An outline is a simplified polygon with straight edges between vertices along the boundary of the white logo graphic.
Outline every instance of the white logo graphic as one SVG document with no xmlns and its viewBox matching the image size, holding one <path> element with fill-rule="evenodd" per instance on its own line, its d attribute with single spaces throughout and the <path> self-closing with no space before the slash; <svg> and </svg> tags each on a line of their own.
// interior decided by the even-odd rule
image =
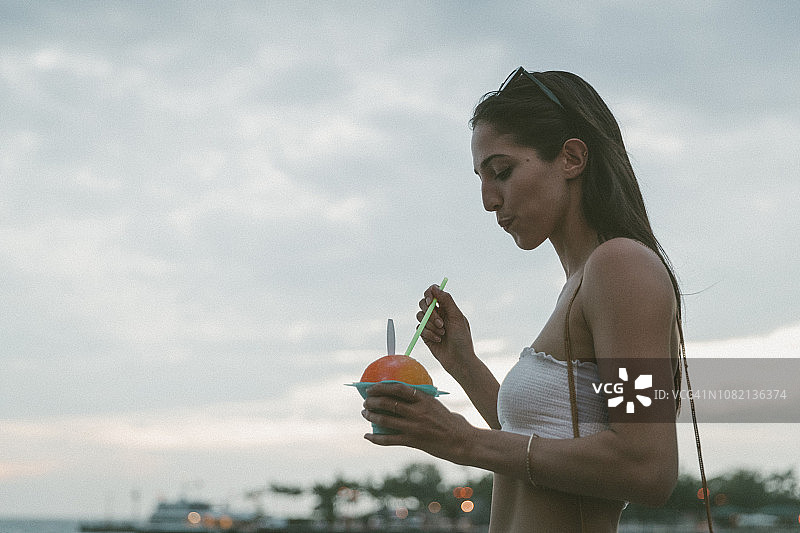
<svg viewBox="0 0 800 533">
<path fill-rule="evenodd" d="M 623 391 L 623 383 L 617 383 L 613 384 L 607 383 L 605 384 L 593 384 L 596 393 L 599 393 L 601 389 L 607 394 L 615 393 L 620 395 L 608 399 L 608 407 L 616 407 L 626 400 L 622 395 Z M 635 379 L 634 386 L 634 390 L 642 390 L 652 387 L 652 374 L 642 374 Z M 642 405 L 646 407 L 651 405 L 652 399 L 646 396 L 637 394 L 636 398 Z M 619 378 L 624 382 L 628 382 L 628 375 L 626 367 L 619 367 Z M 630 400 L 626 402 L 626 413 L 635 413 L 635 406 L 634 402 Z"/>
</svg>

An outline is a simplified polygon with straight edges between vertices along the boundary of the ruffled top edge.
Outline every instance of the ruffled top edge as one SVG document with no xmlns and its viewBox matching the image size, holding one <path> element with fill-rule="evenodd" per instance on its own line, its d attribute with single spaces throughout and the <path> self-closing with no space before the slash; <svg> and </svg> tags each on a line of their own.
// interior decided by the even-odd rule
<svg viewBox="0 0 800 533">
<path fill-rule="evenodd" d="M 562 366 L 567 367 L 567 361 L 557 359 L 546 352 L 536 351 L 533 347 L 529 346 L 523 349 L 520 355 L 520 358 L 527 356 L 538 356 L 549 360 Z M 589 361 L 573 360 L 573 364 L 579 367 L 588 366 L 593 368 L 597 368 L 597 363 Z"/>
</svg>

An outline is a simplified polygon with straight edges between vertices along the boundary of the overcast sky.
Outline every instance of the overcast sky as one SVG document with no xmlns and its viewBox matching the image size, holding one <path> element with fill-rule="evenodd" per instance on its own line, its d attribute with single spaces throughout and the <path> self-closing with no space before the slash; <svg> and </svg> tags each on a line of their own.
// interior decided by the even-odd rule
<svg viewBox="0 0 800 533">
<path fill-rule="evenodd" d="M 294 2 L 0 2 L 0 515 L 128 515 L 130 490 L 140 490 L 145 512 L 162 496 L 195 495 L 241 505 L 243 492 L 278 480 L 305 486 L 337 475 L 365 479 L 427 458 L 416 451 L 378 448 L 361 439 L 369 425 L 360 418 L 361 399 L 343 383 L 357 381 L 364 366 L 385 351 L 385 320 L 394 319 L 401 348 L 413 335 L 417 302 L 427 286 L 449 276 L 448 289 L 469 316 L 478 349 L 501 379 L 550 313 L 565 277 L 551 246 L 523 253 L 482 208 L 478 180 L 472 172 L 468 120 L 481 94 L 496 88 L 514 68 L 573 71 L 588 80 L 606 100 L 620 123 L 657 234 L 676 267 L 685 296 L 688 355 L 800 357 L 800 238 L 800 40 L 796 37 L 800 6 L 794 2 L 521 2 L 519 7 L 488 2 L 312 2 L 309 8 Z M 797 457 L 798 425 L 715 424 L 702 427 L 709 476 L 741 465 L 768 471 L 800 467 Z M 413 353 L 451 394 L 444 403 L 481 423 L 463 395 L 420 343 Z M 690 425 L 680 425 L 682 469 L 697 473 Z M 455 478 L 475 473 L 455 466 L 446 471 Z"/>
</svg>

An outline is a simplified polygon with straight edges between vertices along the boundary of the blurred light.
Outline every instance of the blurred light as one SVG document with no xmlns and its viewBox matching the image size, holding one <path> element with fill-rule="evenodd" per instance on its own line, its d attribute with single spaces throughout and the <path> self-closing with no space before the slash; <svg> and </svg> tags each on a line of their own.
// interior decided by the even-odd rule
<svg viewBox="0 0 800 533">
<path fill-rule="evenodd" d="M 409 514 L 409 510 L 405 507 L 400 507 L 396 509 L 395 513 L 398 519 L 405 519 L 407 518 Z"/>
<path fill-rule="evenodd" d="M 219 518 L 219 525 L 221 529 L 229 529 L 233 527 L 233 520 L 230 516 L 224 515 Z"/>
<path fill-rule="evenodd" d="M 727 504 L 728 500 L 728 499 L 727 495 L 723 493 L 720 493 L 715 495 L 714 500 L 715 505 L 719 506 L 723 506 Z"/>
<path fill-rule="evenodd" d="M 194 511 L 193 511 L 188 514 L 187 519 L 191 524 L 198 524 L 201 522 L 202 518 L 200 514 Z"/>
<path fill-rule="evenodd" d="M 428 508 L 429 512 L 433 513 L 437 513 L 441 511 L 442 507 L 440 503 L 436 501 L 432 501 L 428 506 Z"/>
<path fill-rule="evenodd" d="M 454 497 L 458 499 L 467 499 L 472 497 L 473 493 L 473 489 L 470 487 L 456 487 L 453 491 Z"/>
<path fill-rule="evenodd" d="M 698 499 L 703 500 L 705 499 L 705 495 L 709 494 L 708 493 L 708 489 L 705 489 L 701 487 L 702 488 L 698 489 L 697 496 Z"/>
<path fill-rule="evenodd" d="M 346 486 L 341 486 L 337 491 L 337 496 L 346 500 L 353 502 L 357 501 L 358 497 L 358 490 L 350 488 Z"/>
<path fill-rule="evenodd" d="M 462 511 L 466 513 L 472 512 L 474 508 L 474 503 L 470 500 L 466 500 L 462 502 L 461 507 Z"/>
</svg>

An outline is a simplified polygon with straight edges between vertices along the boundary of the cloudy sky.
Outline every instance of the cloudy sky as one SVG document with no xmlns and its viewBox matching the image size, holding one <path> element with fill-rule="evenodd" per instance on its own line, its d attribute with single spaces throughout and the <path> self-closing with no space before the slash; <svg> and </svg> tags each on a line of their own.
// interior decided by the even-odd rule
<svg viewBox="0 0 800 533">
<path fill-rule="evenodd" d="M 690 356 L 800 357 L 800 238 L 800 46 L 796 2 L 620 2 L 527 2 L 501 7 L 489 2 L 315 2 L 300 8 L 297 2 L 0 2 L 0 515 L 53 516 L 130 515 L 130 491 L 139 490 L 144 513 L 162 496 L 195 495 L 242 505 L 242 493 L 277 480 L 306 486 L 341 474 L 353 478 L 377 477 L 426 456 L 414 451 L 373 447 L 361 438 L 369 427 L 360 417 L 360 397 L 342 384 L 356 381 L 365 365 L 385 351 L 385 320 L 393 317 L 403 348 L 413 335 L 417 302 L 427 286 L 449 276 L 448 288 L 470 318 L 479 351 L 501 377 L 545 322 L 564 278 L 551 246 L 523 253 L 483 210 L 470 156 L 468 119 L 481 94 L 497 87 L 514 68 L 575 71 L 595 86 L 619 119 L 656 231 L 677 269 L 686 297 L 686 331 Z M 797 468 L 798 425 L 712 424 L 702 428 L 709 475 L 742 465 L 767 471 Z M 413 354 L 431 370 L 448 406 L 480 423 L 466 399 L 420 343 Z M 689 424 L 681 424 L 681 466 L 696 473 L 694 442 Z M 454 479 L 475 472 L 452 467 Z"/>
</svg>

